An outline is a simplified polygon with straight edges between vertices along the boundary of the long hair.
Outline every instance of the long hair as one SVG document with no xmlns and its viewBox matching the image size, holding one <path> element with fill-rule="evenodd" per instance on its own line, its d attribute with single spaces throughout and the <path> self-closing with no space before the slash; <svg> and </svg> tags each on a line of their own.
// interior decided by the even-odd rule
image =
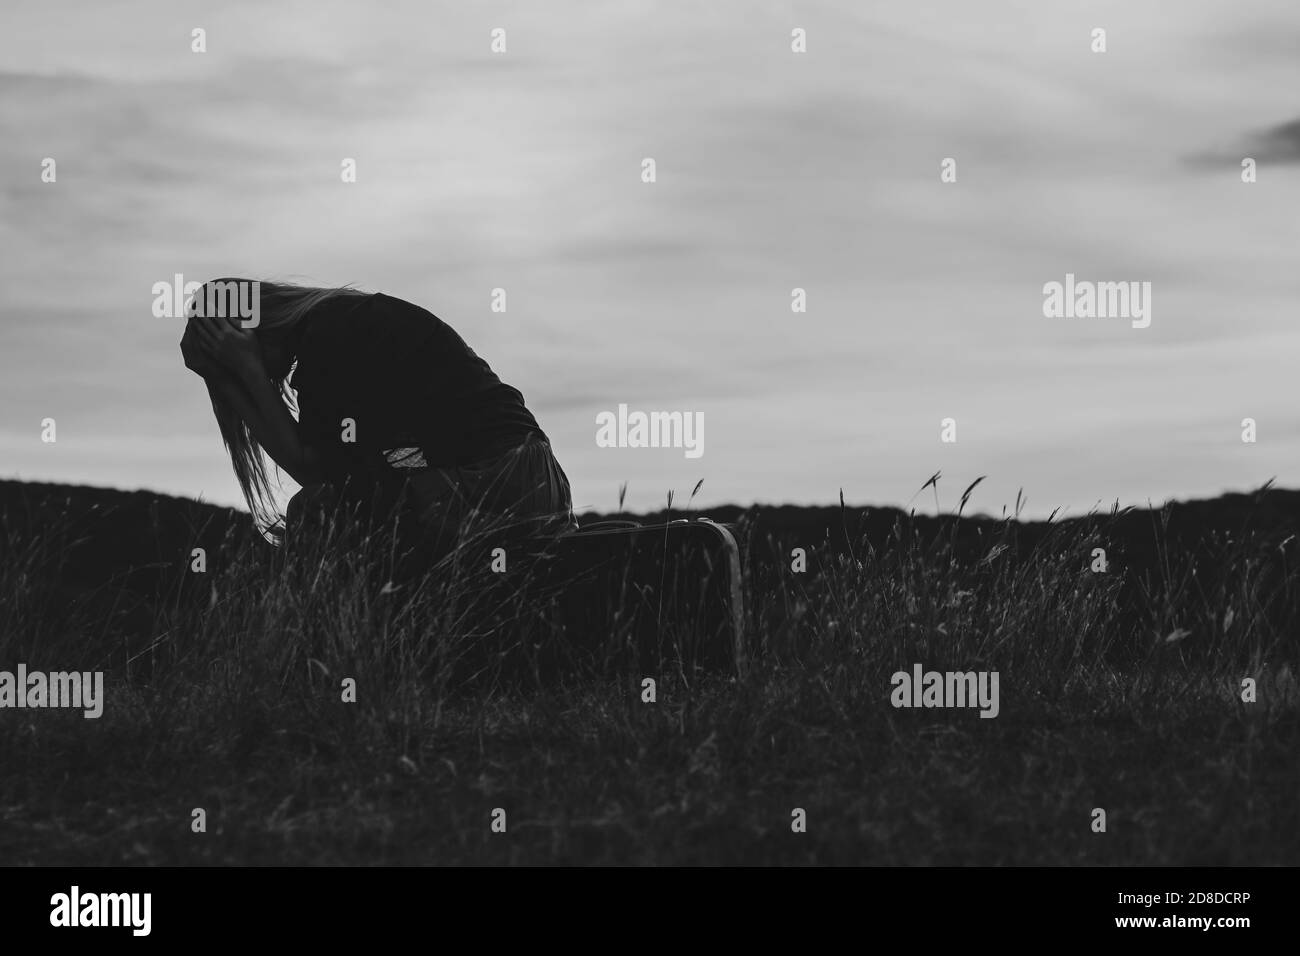
<svg viewBox="0 0 1300 956">
<path fill-rule="evenodd" d="M 258 323 L 254 330 L 260 342 L 285 350 L 286 359 L 276 367 L 267 369 L 269 378 L 295 417 L 297 413 L 296 400 L 287 380 L 296 364 L 296 356 L 288 349 L 297 336 L 290 335 L 303 321 L 310 321 L 313 311 L 322 303 L 340 296 L 359 296 L 367 294 L 350 287 L 317 287 L 261 280 L 258 301 Z M 215 391 L 210 390 L 214 414 L 237 480 L 255 522 L 263 534 L 277 541 L 282 527 L 282 516 L 276 503 L 266 455 L 249 426 L 237 412 L 220 399 Z M 239 294 L 246 297 L 252 280 L 223 278 L 212 280 L 195 294 L 195 308 L 204 308 L 222 288 L 240 290 Z"/>
</svg>

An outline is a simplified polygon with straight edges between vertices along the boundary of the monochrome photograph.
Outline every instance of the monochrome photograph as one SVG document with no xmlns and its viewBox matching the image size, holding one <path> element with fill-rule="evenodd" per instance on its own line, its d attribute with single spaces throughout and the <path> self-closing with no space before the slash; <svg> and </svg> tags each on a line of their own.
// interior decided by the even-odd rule
<svg viewBox="0 0 1300 956">
<path fill-rule="evenodd" d="M 1030 940 L 1033 911 L 1112 939 L 1176 928 L 1233 944 L 1262 929 L 1260 889 L 1300 861 L 1300 442 L 1296 250 L 1300 243 L 1300 7 L 1283 0 L 917 0 L 336 1 L 54 0 L 0 11 L 0 723 L 0 881 L 33 902 L 8 905 L 5 924 L 85 938 L 193 938 L 164 894 L 197 885 L 257 907 L 284 893 L 421 892 L 446 868 L 825 868 L 927 920 L 926 894 L 1027 901 L 997 932 Z"/>
</svg>

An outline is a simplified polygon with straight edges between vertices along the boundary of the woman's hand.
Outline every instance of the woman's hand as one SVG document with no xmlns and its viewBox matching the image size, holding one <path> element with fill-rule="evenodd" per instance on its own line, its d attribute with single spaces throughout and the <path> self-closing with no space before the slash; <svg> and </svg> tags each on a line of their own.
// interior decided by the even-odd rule
<svg viewBox="0 0 1300 956">
<path fill-rule="evenodd" d="M 190 318 L 186 334 L 194 333 L 194 346 L 197 352 L 196 361 L 213 369 L 224 370 L 240 381 L 266 377 L 261 349 L 255 334 L 252 330 L 239 327 L 231 320 L 218 316 L 196 316 Z M 185 352 L 185 342 L 183 338 L 181 351 Z M 190 364 L 187 356 L 187 367 L 195 368 Z"/>
<path fill-rule="evenodd" d="M 198 338 L 198 334 L 191 321 L 187 325 L 180 343 L 181 350 L 185 366 L 206 380 L 211 380 L 216 377 L 220 370 L 214 361 L 205 352 Z"/>
</svg>

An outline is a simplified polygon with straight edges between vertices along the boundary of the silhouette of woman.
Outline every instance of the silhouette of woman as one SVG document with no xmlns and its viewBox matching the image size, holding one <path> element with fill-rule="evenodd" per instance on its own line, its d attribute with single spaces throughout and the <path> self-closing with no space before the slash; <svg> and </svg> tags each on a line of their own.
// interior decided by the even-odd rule
<svg viewBox="0 0 1300 956">
<path fill-rule="evenodd" d="M 423 308 L 383 294 L 236 279 L 217 279 L 199 289 L 190 305 L 181 347 L 186 366 L 204 378 L 236 477 L 255 520 L 263 530 L 292 544 L 345 506 L 374 520 L 402 516 L 436 555 L 453 547 L 460 524 L 473 513 L 498 516 L 530 533 L 558 533 L 575 528 L 569 482 L 520 392 L 500 380 L 451 327 Z M 303 487 L 289 502 L 283 523 L 276 511 L 264 453 Z"/>
</svg>

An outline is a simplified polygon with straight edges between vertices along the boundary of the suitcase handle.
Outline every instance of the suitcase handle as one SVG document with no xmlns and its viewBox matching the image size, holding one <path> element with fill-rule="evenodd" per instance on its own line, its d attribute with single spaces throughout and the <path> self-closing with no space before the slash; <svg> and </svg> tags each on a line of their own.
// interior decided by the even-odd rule
<svg viewBox="0 0 1300 956">
<path fill-rule="evenodd" d="M 611 519 L 580 526 L 575 533 L 580 534 L 585 532 L 597 530 L 630 529 L 637 529 L 641 527 L 640 523 L 632 520 L 620 519 Z"/>
</svg>

